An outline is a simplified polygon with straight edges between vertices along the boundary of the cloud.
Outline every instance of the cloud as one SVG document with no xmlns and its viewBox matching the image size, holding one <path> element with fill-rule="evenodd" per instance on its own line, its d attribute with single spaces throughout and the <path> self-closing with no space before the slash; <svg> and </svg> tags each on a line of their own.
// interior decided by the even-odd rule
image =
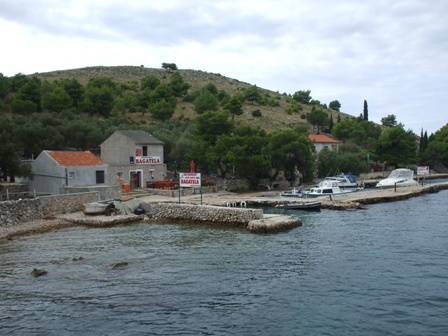
<svg viewBox="0 0 448 336">
<path fill-rule="evenodd" d="M 0 3 L 0 29 L 7 32 L 2 45 L 8 45 L 0 71 L 9 76 L 19 72 L 30 73 L 99 65 L 143 65 L 158 68 L 162 62 L 175 62 L 179 67 L 218 73 L 276 91 L 290 93 L 309 88 L 313 97 L 327 104 L 333 100 L 340 100 L 343 111 L 355 115 L 361 114 L 364 98 L 368 101 L 370 119 L 377 122 L 389 114 L 395 114 L 398 120 L 419 134 L 421 127 L 432 133 L 446 123 L 443 104 L 447 91 L 448 63 L 445 56 L 448 49 L 448 20 L 444 17 L 448 11 L 448 2 L 441 0 L 427 1 L 423 0 L 395 1 L 377 0 L 357 1 L 303 0 L 215 1 L 167 0 L 161 1 L 83 0 L 61 1 L 45 0 L 17 0 Z"/>
</svg>

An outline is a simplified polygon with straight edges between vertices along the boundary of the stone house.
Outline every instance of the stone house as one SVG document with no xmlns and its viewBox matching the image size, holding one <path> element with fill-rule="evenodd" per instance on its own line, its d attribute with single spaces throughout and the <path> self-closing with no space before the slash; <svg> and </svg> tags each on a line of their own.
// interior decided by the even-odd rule
<svg viewBox="0 0 448 336">
<path fill-rule="evenodd" d="M 310 134 L 309 137 L 310 140 L 313 141 L 316 153 L 319 153 L 322 149 L 327 148 L 332 151 L 338 151 L 339 142 L 338 141 L 327 136 L 322 134 Z"/>
<path fill-rule="evenodd" d="M 123 185 L 129 185 L 131 189 L 142 187 L 146 187 L 146 183 L 153 180 L 165 180 L 167 173 L 167 168 L 164 162 L 164 143 L 145 131 L 135 130 L 117 130 L 100 145 L 101 151 L 101 160 L 109 165 L 109 178 L 111 183 Z"/>
<path fill-rule="evenodd" d="M 37 193 L 54 194 L 62 194 L 67 193 L 67 189 L 71 187 L 102 186 L 108 183 L 109 169 L 108 165 L 103 162 L 99 158 L 89 151 L 56 151 L 44 150 L 39 155 L 32 163 L 32 170 L 34 177 L 29 182 L 29 190 Z"/>
</svg>

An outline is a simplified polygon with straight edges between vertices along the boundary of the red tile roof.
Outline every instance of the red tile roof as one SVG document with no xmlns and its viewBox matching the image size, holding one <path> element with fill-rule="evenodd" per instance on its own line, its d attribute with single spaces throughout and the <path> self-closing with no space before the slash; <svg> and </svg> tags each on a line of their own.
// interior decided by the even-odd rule
<svg viewBox="0 0 448 336">
<path fill-rule="evenodd" d="M 45 151 L 61 166 L 69 167 L 78 166 L 94 166 L 105 165 L 99 158 L 92 153 L 88 151 L 81 152 L 77 151 Z"/>
<path fill-rule="evenodd" d="M 316 143 L 339 143 L 338 141 L 327 136 L 320 134 L 310 134 L 309 137 L 309 139 Z"/>
</svg>

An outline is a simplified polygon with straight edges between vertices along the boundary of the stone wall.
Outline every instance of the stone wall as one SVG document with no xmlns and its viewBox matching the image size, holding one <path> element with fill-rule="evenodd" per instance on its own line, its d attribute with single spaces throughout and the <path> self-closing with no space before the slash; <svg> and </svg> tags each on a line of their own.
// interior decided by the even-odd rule
<svg viewBox="0 0 448 336">
<path fill-rule="evenodd" d="M 116 198 L 120 198 L 122 194 L 122 190 L 120 185 L 96 185 L 92 186 L 65 186 L 61 188 L 61 194 L 71 194 L 88 193 L 92 193 L 96 192 L 99 196 L 99 200 L 111 200 Z"/>
<path fill-rule="evenodd" d="M 264 218 L 262 209 L 233 208 L 229 207 L 225 207 L 209 206 L 205 205 L 201 206 L 190 204 L 164 203 L 143 203 L 146 213 L 152 220 L 163 219 L 181 221 L 216 223 L 229 224 L 237 226 L 246 226 L 251 220 Z"/>
<path fill-rule="evenodd" d="M 39 199 L 25 199 L 21 200 L 8 201 L 0 202 L 0 227 L 8 227 L 16 225 L 24 222 L 31 221 L 43 218 L 43 214 L 41 204 Z"/>
<path fill-rule="evenodd" d="M 42 211 L 44 217 L 49 217 L 57 215 L 63 213 L 71 212 L 82 211 L 82 207 L 84 203 L 87 203 L 99 201 L 100 199 L 98 192 L 90 192 L 86 193 L 64 194 L 52 196 L 42 196 L 38 198 L 41 203 Z"/>
<path fill-rule="evenodd" d="M 43 196 L 32 199 L 26 199 L 0 202 L 0 227 L 8 227 L 21 224 L 23 223 L 50 217 L 63 213 L 81 211 L 83 204 L 100 200 L 97 192 L 89 192 L 91 193 L 86 193 L 59 195 Z"/>
</svg>

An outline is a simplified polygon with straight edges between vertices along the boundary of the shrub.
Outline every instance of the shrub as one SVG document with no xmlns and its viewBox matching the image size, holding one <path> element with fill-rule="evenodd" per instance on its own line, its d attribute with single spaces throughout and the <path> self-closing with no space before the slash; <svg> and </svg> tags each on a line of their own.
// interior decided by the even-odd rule
<svg viewBox="0 0 448 336">
<path fill-rule="evenodd" d="M 255 117 L 261 117 L 262 115 L 260 110 L 258 109 L 253 111 L 252 112 L 252 116 Z"/>
</svg>

